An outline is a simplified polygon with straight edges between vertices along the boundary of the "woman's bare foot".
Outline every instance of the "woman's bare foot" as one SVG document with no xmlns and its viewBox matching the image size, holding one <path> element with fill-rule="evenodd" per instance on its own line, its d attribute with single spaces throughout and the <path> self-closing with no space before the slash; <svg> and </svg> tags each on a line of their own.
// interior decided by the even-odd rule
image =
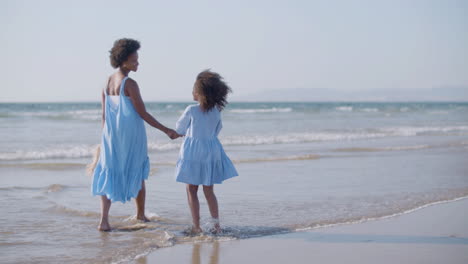
<svg viewBox="0 0 468 264">
<path fill-rule="evenodd" d="M 144 215 L 140 216 L 137 216 L 137 220 L 139 220 L 145 222 L 150 222 L 150 220 Z"/>
<path fill-rule="evenodd" d="M 98 230 L 104 232 L 112 231 L 111 230 L 111 228 L 108 222 L 101 222 L 98 227 Z"/>
</svg>

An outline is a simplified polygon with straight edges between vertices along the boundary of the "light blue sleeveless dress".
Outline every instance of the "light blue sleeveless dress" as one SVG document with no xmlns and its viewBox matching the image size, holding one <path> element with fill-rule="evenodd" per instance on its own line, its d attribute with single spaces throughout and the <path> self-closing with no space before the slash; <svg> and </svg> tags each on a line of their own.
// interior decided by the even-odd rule
<svg viewBox="0 0 468 264">
<path fill-rule="evenodd" d="M 198 104 L 188 106 L 176 124 L 176 130 L 178 134 L 185 135 L 185 137 L 180 150 L 175 173 L 176 181 L 189 184 L 210 186 L 214 184 L 220 184 L 225 180 L 239 175 L 238 174 L 233 164 L 225 152 L 218 138 L 218 135 L 222 127 L 221 112 L 215 107 L 207 112 L 203 112 Z"/>
<path fill-rule="evenodd" d="M 120 86 L 120 94 L 116 103 L 113 102 L 108 94 L 105 95 L 105 122 L 102 134 L 101 150 L 99 160 L 94 171 L 92 187 L 92 191 L 93 195 L 106 195 L 112 202 L 119 201 L 124 203 L 137 196 L 142 186 L 142 181 L 148 178 L 150 166 L 147 151 L 147 139 L 144 121 L 136 111 L 129 96 L 125 96 L 124 89 L 125 83 L 128 77 L 124 77 Z"/>
</svg>

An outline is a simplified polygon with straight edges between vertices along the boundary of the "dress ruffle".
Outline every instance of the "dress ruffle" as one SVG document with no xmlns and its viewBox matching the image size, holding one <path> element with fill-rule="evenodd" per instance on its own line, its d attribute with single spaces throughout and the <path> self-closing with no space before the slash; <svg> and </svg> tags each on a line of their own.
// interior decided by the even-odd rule
<svg viewBox="0 0 468 264">
<path fill-rule="evenodd" d="M 142 181 L 148 179 L 150 167 L 149 159 L 147 158 L 142 165 L 132 166 L 125 171 L 121 171 L 111 168 L 104 168 L 99 161 L 94 172 L 93 187 L 93 195 L 104 195 L 113 202 L 119 201 L 124 203 L 138 196 L 138 194 L 142 186 Z"/>
<path fill-rule="evenodd" d="M 233 177 L 238 176 L 238 174 L 232 162 L 225 153 L 221 144 L 217 138 L 202 139 L 187 137 L 182 144 L 179 158 L 176 167 L 176 181 L 189 184 L 210 186 L 214 184 L 221 184 L 223 181 Z"/>
</svg>

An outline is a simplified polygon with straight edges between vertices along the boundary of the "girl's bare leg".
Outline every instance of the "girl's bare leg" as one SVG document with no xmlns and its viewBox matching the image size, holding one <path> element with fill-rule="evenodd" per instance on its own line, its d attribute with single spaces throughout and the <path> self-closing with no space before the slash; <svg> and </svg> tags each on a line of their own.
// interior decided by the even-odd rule
<svg viewBox="0 0 468 264">
<path fill-rule="evenodd" d="M 197 197 L 198 186 L 196 185 L 187 184 L 186 191 L 187 189 L 187 195 L 188 201 L 191 211 L 193 223 L 192 232 L 194 233 L 198 233 L 202 232 L 201 228 L 200 227 L 200 221 L 199 204 L 198 195 Z"/>
<path fill-rule="evenodd" d="M 219 222 L 218 206 L 217 199 L 214 193 L 214 185 L 210 185 L 212 186 L 203 186 L 204 193 L 207 201 L 210 213 L 212 217 L 215 221 L 214 225 L 215 231 L 218 234 L 221 230 Z"/>
<path fill-rule="evenodd" d="M 110 200 L 104 195 L 102 196 L 101 197 L 101 220 L 99 225 L 98 228 L 99 231 L 109 231 L 112 229 L 111 228 L 108 221 L 108 216 L 111 205 L 111 200 Z"/>
<path fill-rule="evenodd" d="M 137 219 L 145 222 L 149 222 L 149 219 L 146 218 L 145 213 L 145 202 L 146 192 L 145 185 L 145 181 L 142 181 L 142 186 L 135 200 L 136 201 L 137 213 Z"/>
</svg>

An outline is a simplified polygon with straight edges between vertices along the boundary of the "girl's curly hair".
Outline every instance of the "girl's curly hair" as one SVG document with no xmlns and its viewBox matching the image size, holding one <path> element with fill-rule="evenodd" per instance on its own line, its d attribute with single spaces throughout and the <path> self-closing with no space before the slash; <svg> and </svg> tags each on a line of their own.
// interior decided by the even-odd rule
<svg viewBox="0 0 468 264">
<path fill-rule="evenodd" d="M 206 112 L 210 110 L 216 106 L 220 112 L 227 104 L 227 94 L 232 92 L 231 88 L 224 82 L 222 77 L 217 73 L 213 72 L 209 70 L 205 70 L 198 74 L 194 85 L 194 89 L 198 96 L 198 100 L 202 109 Z"/>
<path fill-rule="evenodd" d="M 137 51 L 140 47 L 140 43 L 136 40 L 126 38 L 122 38 L 115 41 L 113 46 L 111 50 L 109 51 L 110 53 L 110 62 L 113 68 L 117 68 L 121 66 L 123 62 L 125 62 L 131 54 Z"/>
</svg>

